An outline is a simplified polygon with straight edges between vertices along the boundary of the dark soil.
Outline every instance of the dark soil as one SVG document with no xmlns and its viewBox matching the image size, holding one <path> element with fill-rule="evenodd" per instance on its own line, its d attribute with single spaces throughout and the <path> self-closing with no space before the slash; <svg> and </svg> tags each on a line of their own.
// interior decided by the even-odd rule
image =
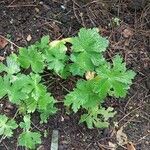
<svg viewBox="0 0 150 150">
<path fill-rule="evenodd" d="M 137 75 L 129 92 L 127 97 L 123 100 L 119 100 L 112 98 L 108 98 L 105 105 L 114 107 L 118 112 L 116 116 L 112 121 L 117 123 L 119 127 L 124 127 L 124 132 L 128 137 L 128 139 L 134 143 L 136 150 L 150 150 L 150 69 L 150 0 L 113 0 L 109 1 L 101 0 L 96 1 L 92 0 L 45 0 L 41 1 L 37 0 L 0 0 L 0 34 L 20 47 L 29 45 L 40 39 L 44 35 L 50 35 L 51 39 L 61 39 L 61 38 L 75 35 L 81 27 L 98 27 L 103 35 L 109 37 L 110 46 L 105 56 L 109 59 L 118 52 L 124 57 L 128 67 L 134 70 L 137 74 Z M 59 132 L 59 150 L 107 150 L 108 142 L 110 141 L 114 143 L 116 142 L 113 123 L 111 125 L 109 129 L 96 129 L 90 130 L 83 124 L 78 124 L 80 113 L 75 115 L 73 114 L 67 115 L 64 107 L 63 107 L 61 103 L 58 106 L 59 110 L 58 114 L 51 117 L 46 125 L 40 125 L 39 121 L 38 114 L 33 115 L 33 129 L 38 130 L 42 132 L 47 131 L 47 138 L 43 138 L 42 144 L 38 149 L 50 150 L 51 136 L 53 129 L 57 129 Z M 54 93 L 55 98 L 61 101 L 66 93 L 67 93 L 65 89 L 72 90 L 74 86 L 75 79 L 69 79 L 69 81 L 64 81 L 58 78 L 50 88 Z M 18 146 L 16 140 L 20 131 L 16 131 L 13 138 L 3 140 L 0 144 L 0 150 L 21 150 L 24 148 Z M 0 56 L 4 57 L 9 54 L 17 51 L 17 47 L 10 42 L 6 47 L 0 50 Z M 15 113 L 15 109 L 8 111 L 4 111 L 10 116 Z M 115 17 L 121 19 L 118 26 L 113 20 Z M 30 42 L 26 41 L 29 34 L 32 38 Z M 117 149 L 120 150 L 125 149 L 124 147 L 118 145 Z M 7 106 L 7 104 L 2 102 L 3 106 L 3 111 Z"/>
</svg>

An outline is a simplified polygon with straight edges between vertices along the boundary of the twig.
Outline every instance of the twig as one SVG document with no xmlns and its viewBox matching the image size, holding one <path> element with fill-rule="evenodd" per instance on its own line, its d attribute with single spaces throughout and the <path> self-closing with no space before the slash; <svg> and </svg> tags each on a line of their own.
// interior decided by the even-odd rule
<svg viewBox="0 0 150 150">
<path fill-rule="evenodd" d="M 119 120 L 118 124 L 128 116 L 133 112 L 137 110 L 143 106 L 140 106 L 136 108 L 127 114 L 122 118 Z"/>
<path fill-rule="evenodd" d="M 60 86 L 68 92 L 71 92 L 69 90 L 60 83 L 59 84 Z"/>
<path fill-rule="evenodd" d="M 9 8 L 22 7 L 36 7 L 38 5 L 28 4 L 29 5 L 25 4 L 27 5 L 10 5 L 5 7 Z"/>
<path fill-rule="evenodd" d="M 11 6 L 16 0 L 14 0 L 7 6 Z"/>
<path fill-rule="evenodd" d="M 141 143 L 141 141 L 145 139 L 147 136 L 150 136 L 150 133 L 147 134 L 139 139 L 135 144 L 136 145 L 140 143 Z"/>
<path fill-rule="evenodd" d="M 13 118 L 11 119 L 15 119 L 19 111 L 19 110 L 18 108 Z"/>
<path fill-rule="evenodd" d="M 3 141 L 2 143 L 6 149 L 6 150 L 10 150 L 9 149 L 5 143 Z"/>
<path fill-rule="evenodd" d="M 5 137 L 7 136 L 3 135 L 0 140 L 0 143 L 2 143 L 3 139 L 7 138 Z"/>
<path fill-rule="evenodd" d="M 42 130 L 36 126 L 32 121 L 31 123 L 35 128 L 41 132 L 42 132 Z"/>
</svg>

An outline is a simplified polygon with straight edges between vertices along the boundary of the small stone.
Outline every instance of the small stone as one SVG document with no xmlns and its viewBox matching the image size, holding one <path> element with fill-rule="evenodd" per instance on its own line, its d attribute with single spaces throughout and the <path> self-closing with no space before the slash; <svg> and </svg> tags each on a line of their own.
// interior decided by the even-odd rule
<svg viewBox="0 0 150 150">
<path fill-rule="evenodd" d="M 28 42 L 31 41 L 32 38 L 30 34 L 27 36 L 27 40 Z"/>
</svg>

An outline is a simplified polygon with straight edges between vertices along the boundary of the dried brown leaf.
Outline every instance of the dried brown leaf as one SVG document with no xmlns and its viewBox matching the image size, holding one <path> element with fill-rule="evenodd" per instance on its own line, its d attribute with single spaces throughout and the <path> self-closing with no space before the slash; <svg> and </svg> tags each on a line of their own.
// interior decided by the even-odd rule
<svg viewBox="0 0 150 150">
<path fill-rule="evenodd" d="M 122 33 L 125 38 L 128 38 L 132 36 L 133 34 L 132 30 L 128 28 L 127 28 L 125 29 L 124 29 Z"/>
<path fill-rule="evenodd" d="M 136 150 L 133 143 L 132 142 L 128 142 L 127 145 L 127 150 Z"/>
<path fill-rule="evenodd" d="M 0 47 L 1 49 L 5 48 L 5 47 L 8 43 L 8 41 L 4 38 L 0 37 Z"/>
<path fill-rule="evenodd" d="M 94 78 L 95 74 L 95 72 L 88 71 L 85 76 L 87 80 L 90 80 Z"/>
<path fill-rule="evenodd" d="M 118 144 L 122 146 L 128 143 L 128 139 L 127 136 L 123 131 L 123 127 L 122 127 L 117 131 L 116 136 L 116 137 Z"/>
</svg>

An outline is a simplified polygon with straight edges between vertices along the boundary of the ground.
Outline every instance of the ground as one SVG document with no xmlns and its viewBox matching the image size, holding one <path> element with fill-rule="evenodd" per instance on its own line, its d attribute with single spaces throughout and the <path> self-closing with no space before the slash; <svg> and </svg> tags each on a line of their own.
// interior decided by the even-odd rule
<svg viewBox="0 0 150 150">
<path fill-rule="evenodd" d="M 1 35 L 15 44 L 10 43 L 4 48 L 0 49 L 0 58 L 4 58 L 9 54 L 13 52 L 17 52 L 17 46 L 26 46 L 32 44 L 44 35 L 50 35 L 52 40 L 75 35 L 81 27 L 98 27 L 102 35 L 108 37 L 110 44 L 106 56 L 109 59 L 118 52 L 123 56 L 128 68 L 133 69 L 137 74 L 132 86 L 128 93 L 128 96 L 123 100 L 111 98 L 107 98 L 105 105 L 114 107 L 117 112 L 118 112 L 109 129 L 96 129 L 90 130 L 83 124 L 78 124 L 79 114 L 73 114 L 67 115 L 64 108 L 61 103 L 58 106 L 60 112 L 56 115 L 52 116 L 47 124 L 41 125 L 38 120 L 38 114 L 35 114 L 33 122 L 33 129 L 41 131 L 47 130 L 48 134 L 47 138 L 43 138 L 42 144 L 40 145 L 39 149 L 49 150 L 51 142 L 51 136 L 53 129 L 57 129 L 59 132 L 59 150 L 108 150 L 108 142 L 116 143 L 114 127 L 114 121 L 118 126 L 118 128 L 123 127 L 123 131 L 127 136 L 129 140 L 133 143 L 136 150 L 149 150 L 150 146 L 150 75 L 150 0 L 113 0 L 109 1 L 101 0 L 44 0 L 0 0 L 0 35 Z M 69 79 L 69 81 L 65 81 L 58 79 L 53 84 L 50 89 L 54 92 L 54 96 L 61 101 L 65 92 L 63 86 L 70 90 L 73 88 L 75 79 Z M 24 148 L 18 146 L 16 141 L 19 131 L 16 131 L 15 135 L 10 139 L 3 140 L 0 144 L 0 150 L 20 150 Z M 1 112 L 8 114 L 14 114 L 15 110 L 9 110 L 8 104 L 5 102 Z M 125 146 L 117 146 L 118 150 L 126 149 Z M 29 34 L 31 37 L 30 41 L 28 38 Z"/>
</svg>

